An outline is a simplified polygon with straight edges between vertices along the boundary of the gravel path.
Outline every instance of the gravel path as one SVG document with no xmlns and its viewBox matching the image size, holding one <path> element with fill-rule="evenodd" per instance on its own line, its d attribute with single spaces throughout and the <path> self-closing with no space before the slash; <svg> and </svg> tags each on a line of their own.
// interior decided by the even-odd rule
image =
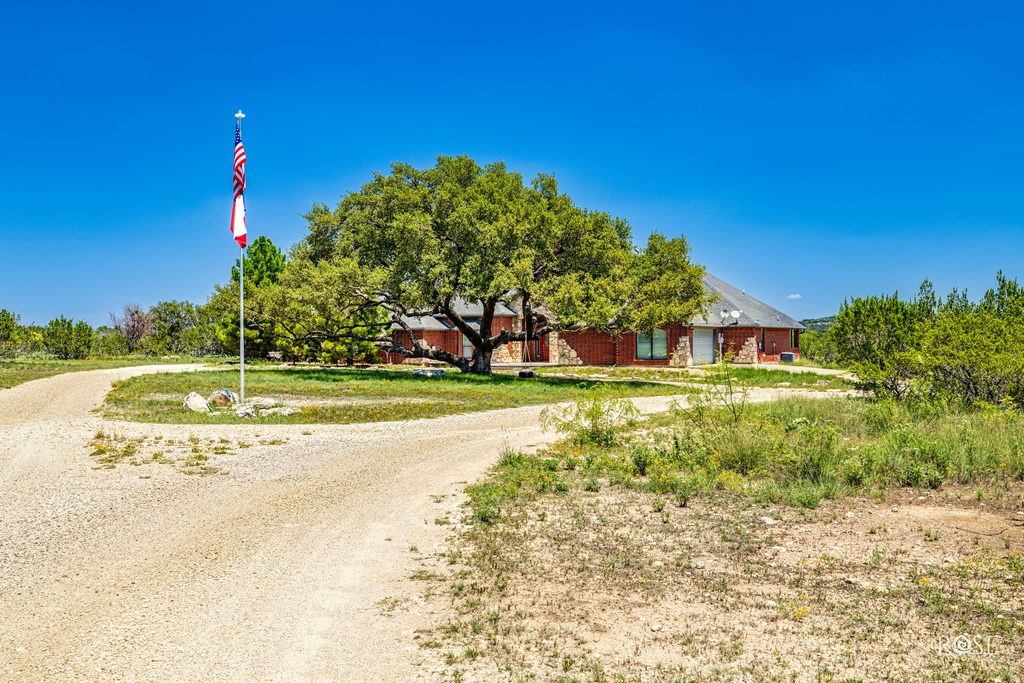
<svg viewBox="0 0 1024 683">
<path fill-rule="evenodd" d="M 0 391 L 0 679 L 19 681 L 376 681 L 426 678 L 424 660 L 414 638 L 417 629 L 433 625 L 436 618 L 420 597 L 421 586 L 409 579 L 422 556 L 442 549 L 447 528 L 434 521 L 457 512 L 465 482 L 481 476 L 504 444 L 526 449 L 552 440 L 538 428 L 539 406 L 417 421 L 360 425 L 147 425 L 107 422 L 94 413 L 114 380 L 148 372 L 197 370 L 200 366 L 154 366 L 64 374 Z M 98 469 L 86 446 L 97 431 L 113 428 L 123 435 L 246 439 L 255 445 L 213 459 L 227 474 L 188 476 L 172 466 L 156 464 Z M 637 399 L 644 412 L 665 409 L 670 397 Z M 258 445 L 271 438 L 279 445 Z"/>
</svg>

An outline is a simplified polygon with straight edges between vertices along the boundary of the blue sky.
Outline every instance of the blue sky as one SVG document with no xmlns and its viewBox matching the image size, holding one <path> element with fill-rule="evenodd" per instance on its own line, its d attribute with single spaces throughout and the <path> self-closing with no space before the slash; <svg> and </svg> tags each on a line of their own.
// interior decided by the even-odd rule
<svg viewBox="0 0 1024 683">
<path fill-rule="evenodd" d="M 205 302 L 215 283 L 226 281 L 237 252 L 228 232 L 234 111 L 245 110 L 249 229 L 286 248 L 304 235 L 303 213 L 314 201 L 331 204 L 395 160 L 427 166 L 437 154 L 468 154 L 483 163 L 499 159 L 528 176 L 550 171 L 579 205 L 625 217 L 641 242 L 651 230 L 689 238 L 694 259 L 719 276 L 798 318 L 831 314 L 847 296 L 896 291 L 910 294 L 926 276 L 943 292 L 957 286 L 977 295 L 991 284 L 998 269 L 1021 279 L 1024 260 L 1024 4 L 1007 2 L 548 3 L 58 3 L 6 6 L 0 29 L 2 106 L 0 110 L 0 305 L 40 324 L 62 313 L 100 325 L 125 304 L 177 299 Z"/>
</svg>

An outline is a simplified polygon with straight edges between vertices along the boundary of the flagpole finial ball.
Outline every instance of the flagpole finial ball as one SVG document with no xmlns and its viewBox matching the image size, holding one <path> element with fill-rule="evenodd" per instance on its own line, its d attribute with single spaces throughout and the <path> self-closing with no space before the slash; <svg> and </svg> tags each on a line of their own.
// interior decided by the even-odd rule
<svg viewBox="0 0 1024 683">
<path fill-rule="evenodd" d="M 234 116 L 236 117 L 234 118 L 240 119 L 245 118 L 245 116 L 240 109 Z"/>
</svg>

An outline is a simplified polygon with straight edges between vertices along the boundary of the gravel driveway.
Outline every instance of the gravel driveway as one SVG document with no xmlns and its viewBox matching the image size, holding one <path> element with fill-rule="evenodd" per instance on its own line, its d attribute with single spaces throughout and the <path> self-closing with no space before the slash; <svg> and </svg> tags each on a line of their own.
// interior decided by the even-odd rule
<svg viewBox="0 0 1024 683">
<path fill-rule="evenodd" d="M 414 632 L 435 619 L 418 594 L 422 586 L 410 580 L 419 556 L 439 550 L 448 528 L 434 523 L 457 510 L 464 482 L 479 476 L 495 459 L 503 443 L 526 448 L 552 439 L 537 427 L 539 406 L 409 422 L 360 425 L 144 425 L 106 422 L 94 413 L 114 380 L 148 372 L 189 370 L 198 368 L 157 366 L 65 374 L 0 391 L 0 679 L 42 681 L 266 681 L 270 680 L 375 681 L 427 678 Z M 156 464 L 98 469 L 86 446 L 100 428 L 140 436 L 248 439 L 254 446 L 217 459 L 227 475 L 188 476 L 173 467 Z M 638 401 L 647 411 L 667 406 L 667 397 Z M 284 444 L 258 446 L 269 437 Z"/>
<path fill-rule="evenodd" d="M 422 557 L 441 550 L 448 527 L 434 522 L 457 513 L 465 482 L 481 476 L 505 444 L 526 449 L 552 440 L 538 428 L 538 406 L 416 421 L 359 425 L 149 425 L 107 422 L 94 413 L 113 381 L 142 373 L 197 370 L 202 366 L 154 366 L 64 374 L 0 391 L 0 679 L 19 681 L 379 681 L 430 678 L 415 637 L 417 629 L 435 626 L 438 618 L 421 598 L 422 585 L 410 580 Z M 99 429 L 131 436 L 245 440 L 254 446 L 216 457 L 226 474 L 190 477 L 172 466 L 153 464 L 100 469 L 87 447 Z M 635 399 L 644 413 L 666 409 L 671 397 Z M 790 392 L 757 389 L 751 400 L 768 400 Z"/>
</svg>

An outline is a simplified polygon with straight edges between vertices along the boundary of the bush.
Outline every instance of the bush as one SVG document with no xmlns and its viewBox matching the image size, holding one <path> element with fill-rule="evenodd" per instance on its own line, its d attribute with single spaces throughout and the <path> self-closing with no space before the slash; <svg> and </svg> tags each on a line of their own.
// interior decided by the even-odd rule
<svg viewBox="0 0 1024 683">
<path fill-rule="evenodd" d="M 43 331 L 43 342 L 47 352 L 62 359 L 82 359 L 88 357 L 93 344 L 93 328 L 83 321 L 76 322 L 63 316 L 56 319 L 51 320 Z"/>
<path fill-rule="evenodd" d="M 570 437 L 571 441 L 578 445 L 592 445 L 611 446 L 617 442 L 617 430 L 629 424 L 638 416 L 639 412 L 633 403 L 626 399 L 605 399 L 599 396 L 582 399 L 568 406 L 552 406 L 544 409 L 541 414 L 541 425 L 546 430 L 550 429 Z"/>
</svg>

